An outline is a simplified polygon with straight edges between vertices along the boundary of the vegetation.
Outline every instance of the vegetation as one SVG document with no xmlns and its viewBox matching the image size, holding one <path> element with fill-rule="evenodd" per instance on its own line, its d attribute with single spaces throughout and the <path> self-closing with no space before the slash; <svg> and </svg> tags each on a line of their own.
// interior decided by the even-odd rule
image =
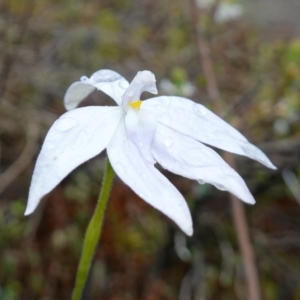
<svg viewBox="0 0 300 300">
<path fill-rule="evenodd" d="M 35 213 L 28 217 L 23 216 L 34 163 L 47 131 L 51 125 L 64 111 L 62 100 L 67 87 L 83 75 L 91 75 L 94 71 L 105 68 L 117 71 L 130 81 L 138 70 L 150 70 L 155 73 L 161 96 L 170 92 L 187 96 L 186 84 L 193 87 L 188 90 L 189 98 L 213 108 L 206 93 L 206 81 L 201 68 L 188 1 L 71 0 L 59 1 L 1 0 L 0 6 L 0 231 L 0 299 L 70 299 L 85 231 L 94 209 L 102 179 L 105 155 L 93 159 L 76 170 L 45 198 Z M 246 16 L 224 22 L 218 22 L 213 18 L 216 5 L 203 9 L 202 28 L 210 45 L 214 68 L 222 98 L 220 104 L 224 119 L 238 128 L 255 144 L 260 146 L 278 168 L 276 172 L 270 171 L 247 159 L 236 157 L 239 170 L 257 201 L 256 205 L 246 208 L 264 300 L 300 299 L 300 235 L 300 185 L 300 134 L 299 127 L 300 105 L 300 39 L 288 34 L 277 36 L 257 26 Z M 100 243 L 97 251 L 84 299 L 130 300 L 147 299 L 246 299 L 242 261 L 232 220 L 228 194 L 208 185 L 202 185 L 163 171 L 166 175 L 186 197 L 193 214 L 195 232 L 192 238 L 185 237 L 174 224 L 143 202 L 116 177 L 108 207 Z M 104 94 L 94 93 L 82 105 L 113 104 Z M 165 78 L 174 90 L 166 88 Z"/>
</svg>

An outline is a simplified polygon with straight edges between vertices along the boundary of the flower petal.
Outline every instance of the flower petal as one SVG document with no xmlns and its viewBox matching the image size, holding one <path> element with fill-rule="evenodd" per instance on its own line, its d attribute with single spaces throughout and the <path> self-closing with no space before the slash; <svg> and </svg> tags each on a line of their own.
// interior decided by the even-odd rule
<svg viewBox="0 0 300 300">
<path fill-rule="evenodd" d="M 156 160 L 166 169 L 174 173 L 188 178 L 197 180 L 201 183 L 209 183 L 221 190 L 226 190 L 232 193 L 247 203 L 253 204 L 255 201 L 248 189 L 244 181 L 235 170 L 234 170 L 213 150 L 197 141 L 166 126 L 161 124 L 158 124 L 155 136 L 153 143 L 152 152 Z"/>
<path fill-rule="evenodd" d="M 153 164 L 148 163 L 143 157 L 132 141 L 127 138 L 124 124 L 120 123 L 115 135 L 107 148 L 108 156 L 113 167 L 118 176 L 138 195 L 148 203 L 169 217 L 188 235 L 193 235 L 192 222 L 190 212 L 185 200 L 175 187 L 155 168 Z"/>
<path fill-rule="evenodd" d="M 157 94 L 156 80 L 154 75 L 152 72 L 148 71 L 139 71 L 132 81 L 124 94 L 122 102 L 122 106 L 125 111 L 127 111 L 129 102 L 140 100 L 140 95 L 141 97 L 142 92 L 146 91 L 151 93 L 153 94 Z"/>
<path fill-rule="evenodd" d="M 152 143 L 154 136 L 157 124 L 157 120 L 150 112 L 140 109 L 139 111 L 129 108 L 125 118 L 126 132 L 128 137 L 135 145 L 139 150 L 143 157 L 149 162 L 153 164 L 155 163 L 151 150 Z"/>
<path fill-rule="evenodd" d="M 64 99 L 64 103 L 67 110 L 70 110 L 76 108 L 82 100 L 83 100 L 91 93 L 96 89 L 100 90 L 115 100 L 118 105 L 120 105 L 122 100 L 122 96 L 129 85 L 128 81 L 121 76 L 121 75 L 114 71 L 105 69 L 95 72 L 89 79 L 85 76 L 81 77 L 81 82 L 76 82 L 71 85 L 68 89 L 65 95 Z"/>
<path fill-rule="evenodd" d="M 207 144 L 230 152 L 246 156 L 258 161 L 268 167 L 276 170 L 276 168 L 262 151 L 252 144 L 238 131 L 202 105 L 185 98 L 172 96 L 173 97 L 163 96 L 143 101 L 143 107 L 156 115 L 159 122 L 195 139 Z"/>
<path fill-rule="evenodd" d="M 118 107 L 93 107 L 89 107 L 79 108 L 68 112 L 63 115 L 53 124 L 48 133 L 45 140 L 41 151 L 38 157 L 32 178 L 28 202 L 25 215 L 32 213 L 37 206 L 41 198 L 48 193 L 65 177 L 75 168 L 84 162 L 95 156 L 105 149 L 112 137 L 122 116 L 122 110 Z"/>
</svg>

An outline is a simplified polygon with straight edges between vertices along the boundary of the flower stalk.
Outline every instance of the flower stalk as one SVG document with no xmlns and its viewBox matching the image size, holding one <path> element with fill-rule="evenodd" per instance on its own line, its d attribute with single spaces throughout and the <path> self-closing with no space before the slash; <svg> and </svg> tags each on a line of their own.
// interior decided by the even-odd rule
<svg viewBox="0 0 300 300">
<path fill-rule="evenodd" d="M 89 274 L 91 265 L 94 255 L 97 246 L 101 235 L 103 222 L 104 218 L 104 214 L 110 194 L 111 189 L 114 177 L 114 172 L 112 167 L 108 158 L 107 157 L 105 168 L 101 191 L 100 192 L 96 206 L 94 214 L 88 226 L 85 236 L 83 245 L 82 252 L 79 264 L 77 271 L 75 285 L 72 296 L 72 300 L 80 300 Z"/>
</svg>

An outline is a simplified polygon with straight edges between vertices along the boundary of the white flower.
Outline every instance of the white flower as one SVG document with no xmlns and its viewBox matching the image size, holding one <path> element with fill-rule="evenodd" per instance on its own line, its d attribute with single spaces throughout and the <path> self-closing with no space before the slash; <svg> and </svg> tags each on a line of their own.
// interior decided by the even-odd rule
<svg viewBox="0 0 300 300">
<path fill-rule="evenodd" d="M 243 180 L 215 151 L 202 144 L 201 142 L 238 154 L 248 156 L 271 168 L 275 168 L 263 152 L 248 142 L 243 135 L 203 106 L 185 98 L 169 96 L 162 96 L 140 101 L 141 92 L 157 93 L 154 74 L 148 71 L 139 72 L 130 84 L 116 72 L 109 70 L 100 70 L 92 75 L 91 78 L 82 77 L 80 82 L 73 83 L 66 92 L 64 102 L 67 109 L 73 109 L 87 96 L 96 89 L 101 90 L 113 98 L 119 106 L 93 106 L 74 109 L 61 116 L 49 130 L 35 166 L 29 194 L 28 204 L 25 213 L 27 215 L 33 212 L 42 197 L 49 192 L 76 167 L 100 153 L 106 148 L 109 159 L 117 175 L 140 197 L 174 221 L 189 236 L 193 232 L 191 216 L 185 200 L 175 187 L 153 166 L 156 162 L 169 171 L 198 181 L 212 184 L 220 189 L 229 191 L 247 203 L 255 202 Z"/>
<path fill-rule="evenodd" d="M 240 18 L 243 14 L 243 7 L 241 4 L 229 3 L 220 3 L 215 13 L 214 17 L 217 23 L 223 23 Z"/>
<path fill-rule="evenodd" d="M 196 0 L 196 3 L 199 8 L 204 9 L 210 8 L 211 6 L 215 4 L 215 0 Z"/>
<path fill-rule="evenodd" d="M 195 86 L 191 83 L 187 81 L 188 82 L 184 82 L 178 86 L 173 83 L 168 79 L 162 79 L 159 84 L 159 88 L 168 94 L 175 94 L 177 95 L 186 97 L 190 97 L 194 94 L 196 90 Z"/>
</svg>

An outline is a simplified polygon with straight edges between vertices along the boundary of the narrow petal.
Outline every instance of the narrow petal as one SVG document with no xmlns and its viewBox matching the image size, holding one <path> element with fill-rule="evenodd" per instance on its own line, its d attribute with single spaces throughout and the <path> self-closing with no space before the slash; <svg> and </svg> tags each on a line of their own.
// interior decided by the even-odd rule
<svg viewBox="0 0 300 300">
<path fill-rule="evenodd" d="M 227 151 L 238 154 L 243 155 L 258 161 L 268 167 L 276 170 L 276 168 L 262 151 L 250 143 L 248 141 L 243 135 L 230 125 L 209 110 L 203 106 L 183 97 L 174 97 L 162 96 L 143 101 L 142 107 L 150 111 L 156 115 L 158 122 L 168 126 L 182 133 L 202 142 Z"/>
<path fill-rule="evenodd" d="M 110 161 L 116 173 L 133 191 L 148 203 L 163 213 L 171 219 L 188 235 L 193 235 L 192 222 L 190 212 L 185 200 L 175 187 L 154 167 L 154 165 L 147 162 L 133 143 L 127 138 L 124 124 L 121 123 L 116 133 L 108 147 L 107 150 Z"/>
<path fill-rule="evenodd" d="M 74 82 L 67 90 L 65 95 L 64 98 L 64 105 L 66 109 L 67 110 L 71 110 L 75 108 L 89 95 L 96 89 L 95 87 L 89 84 L 82 82 Z"/>
<path fill-rule="evenodd" d="M 152 152 L 156 160 L 166 169 L 174 173 L 188 178 L 197 180 L 201 183 L 209 183 L 221 190 L 226 190 L 237 196 L 239 198 L 247 203 L 253 204 L 255 201 L 252 195 L 249 191 L 244 181 L 235 170 L 234 170 L 213 150 L 197 141 L 170 128 L 162 124 L 158 124 L 155 136 L 153 143 Z"/>
<path fill-rule="evenodd" d="M 110 141 L 122 116 L 122 110 L 118 107 L 85 107 L 70 111 L 61 116 L 52 126 L 47 135 L 37 160 L 32 179 L 29 193 L 29 197 L 25 215 L 32 213 L 37 206 L 41 198 L 52 190 L 65 177 L 75 168 L 84 162 L 95 156 L 105 149 Z"/>
<path fill-rule="evenodd" d="M 154 136 L 157 124 L 157 120 L 150 112 L 143 110 L 136 111 L 136 110 L 130 108 L 127 113 L 125 118 L 126 132 L 128 137 L 135 145 L 139 150 L 143 157 L 150 163 L 155 163 L 151 150 L 152 143 Z"/>
<path fill-rule="evenodd" d="M 122 96 L 129 85 L 128 81 L 124 79 L 121 75 L 114 71 L 105 69 L 95 72 L 89 79 L 85 76 L 81 77 L 81 82 L 76 82 L 71 85 L 68 89 L 65 95 L 64 99 L 64 103 L 67 110 L 70 110 L 75 108 L 90 94 L 96 89 L 100 90 L 115 100 L 118 105 L 120 105 L 122 100 Z"/>
<path fill-rule="evenodd" d="M 148 71 L 139 71 L 132 81 L 124 94 L 122 102 L 122 106 L 125 111 L 127 111 L 129 102 L 140 100 L 140 95 L 141 97 L 142 92 L 146 91 L 151 93 L 153 94 L 157 94 L 156 80 L 154 75 L 152 72 Z"/>
</svg>

